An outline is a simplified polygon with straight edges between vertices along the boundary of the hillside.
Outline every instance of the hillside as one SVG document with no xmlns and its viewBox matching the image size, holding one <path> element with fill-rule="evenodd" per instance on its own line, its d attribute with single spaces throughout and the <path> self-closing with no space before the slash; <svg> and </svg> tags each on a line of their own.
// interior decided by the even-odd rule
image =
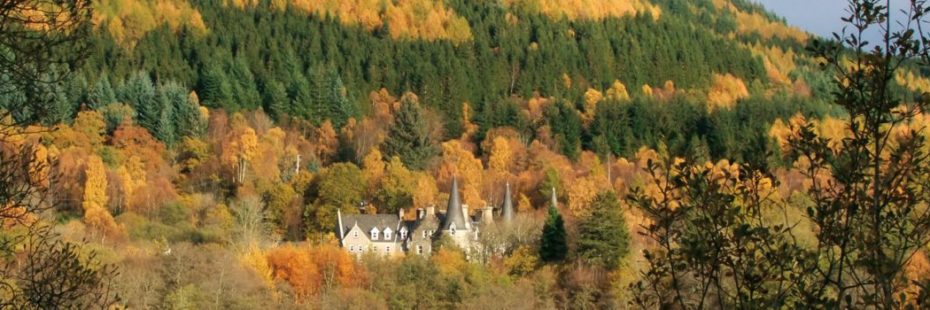
<svg viewBox="0 0 930 310">
<path fill-rule="evenodd" d="M 673 199 L 671 186 L 764 191 L 773 204 L 788 206 L 782 211 L 758 211 L 768 222 L 797 224 L 783 229 L 812 244 L 817 238 L 808 211 L 814 200 L 805 191 L 830 175 L 802 171 L 818 163 L 796 158 L 794 130 L 802 127 L 834 140 L 820 150 L 839 149 L 849 111 L 832 103 L 839 87 L 807 48 L 815 38 L 747 0 L 96 0 L 87 58 L 78 66 L 54 65 L 48 75 L 69 77 L 42 88 L 49 112 L 19 108 L 34 90 L 0 86 L 0 111 L 11 112 L 0 123 L 0 154 L 23 154 L 23 177 L 50 198 L 36 202 L 50 209 L 30 220 L 50 224 L 63 240 L 82 245 L 80 254 L 119 268 L 112 286 L 129 308 L 369 308 L 376 309 L 513 307 L 552 308 L 622 308 L 633 303 L 632 289 L 654 258 L 644 252 L 658 244 L 647 236 L 656 216 L 638 202 L 685 208 Z M 410 248 L 397 255 L 358 254 L 340 247 L 343 217 L 359 220 L 365 214 L 418 223 L 420 211 L 435 210 L 445 218 L 458 200 L 465 216 L 483 219 L 485 207 L 494 207 L 494 224 L 508 204 L 516 215 L 505 224 L 482 226 L 470 249 L 447 237 L 428 240 L 433 255 L 421 258 Z M 895 72 L 893 89 L 909 102 L 930 90 L 930 81 L 910 63 Z M 744 203 L 752 199 L 729 192 L 730 196 L 690 197 L 697 201 Z M 897 132 L 929 123 L 922 115 L 912 122 L 886 126 Z M 4 230 L 0 237 L 14 239 L 29 233 L 20 228 Z M 398 229 L 371 232 L 372 236 L 401 235 Z M 673 179 L 671 170 L 694 179 Z"/>
</svg>

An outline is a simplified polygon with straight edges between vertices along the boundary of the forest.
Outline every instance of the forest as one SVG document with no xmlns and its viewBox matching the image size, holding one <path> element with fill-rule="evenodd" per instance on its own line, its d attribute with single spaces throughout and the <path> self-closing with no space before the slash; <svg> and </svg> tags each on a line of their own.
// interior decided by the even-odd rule
<svg viewBox="0 0 930 310">
<path fill-rule="evenodd" d="M 923 109 L 930 103 L 930 34 L 920 30 L 930 8 L 911 0 L 908 19 L 874 48 L 854 31 L 823 39 L 787 25 L 784 20 L 748 0 L 345 0 L 98 0 L 1 0 L 0 57 L 0 308 L 287 309 L 441 309 L 514 308 L 518 309 L 923 308 L 930 304 L 930 164 Z M 446 206 L 454 179 L 473 216 L 486 206 L 499 210 L 511 189 L 516 215 L 512 224 L 482 228 L 472 249 L 437 239 L 431 256 L 352 255 L 340 246 L 337 214 L 404 214 L 413 221 L 417 209 Z M 892 9 L 879 0 L 851 0 L 847 21 L 855 29 L 883 28 Z"/>
</svg>

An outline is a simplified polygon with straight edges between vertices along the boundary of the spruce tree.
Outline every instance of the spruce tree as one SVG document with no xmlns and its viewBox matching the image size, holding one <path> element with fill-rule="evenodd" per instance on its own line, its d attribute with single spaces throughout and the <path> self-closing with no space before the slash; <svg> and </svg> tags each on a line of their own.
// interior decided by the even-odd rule
<svg viewBox="0 0 930 310">
<path fill-rule="evenodd" d="M 88 95 L 88 104 L 90 108 L 96 110 L 117 101 L 115 93 L 108 77 L 105 75 L 98 80 Z"/>
<path fill-rule="evenodd" d="M 564 225 L 564 221 L 555 204 L 551 204 L 549 208 L 547 218 L 543 228 L 539 253 L 542 260 L 546 262 L 557 262 L 564 261 L 567 255 L 568 250 L 567 241 L 567 235 Z"/>
<path fill-rule="evenodd" d="M 229 83 L 228 78 L 219 65 L 212 64 L 207 67 L 200 77 L 200 90 L 197 92 L 202 95 L 202 99 L 206 106 L 213 108 L 223 108 L 235 111 L 238 108 L 232 100 L 233 93 L 231 84 Z"/>
<path fill-rule="evenodd" d="M 407 95 L 402 99 L 401 106 L 395 117 L 394 123 L 390 130 L 384 143 L 383 148 L 388 158 L 398 156 L 404 164 L 412 169 L 419 170 L 425 169 L 430 160 L 440 152 L 430 133 L 430 129 L 420 106 L 415 97 Z"/>
<path fill-rule="evenodd" d="M 120 100 L 128 104 L 136 111 L 140 118 L 143 113 L 149 113 L 149 117 L 158 117 L 155 111 L 157 103 L 156 100 L 156 91 L 152 81 L 147 73 L 139 71 L 128 80 L 120 92 Z M 143 110 L 148 110 L 148 112 L 143 112 Z"/>
<path fill-rule="evenodd" d="M 264 95 L 263 102 L 263 107 L 268 114 L 274 118 L 279 120 L 280 117 L 288 114 L 287 108 L 289 100 L 287 96 L 287 90 L 283 84 L 274 79 L 269 79 L 263 85 L 263 91 Z"/>
<path fill-rule="evenodd" d="M 577 250 L 579 257 L 592 264 L 601 266 L 610 269 L 615 269 L 619 267 L 622 258 L 629 254 L 630 237 L 622 210 L 616 194 L 612 192 L 605 192 L 596 196 L 591 206 L 591 214 L 582 221 L 578 228 Z"/>
<path fill-rule="evenodd" d="M 326 101 L 325 105 L 329 109 L 326 118 L 330 119 L 336 128 L 341 128 L 351 116 L 355 114 L 355 110 L 348 97 L 347 91 L 339 74 L 332 66 L 327 74 L 326 83 Z"/>
<path fill-rule="evenodd" d="M 179 125 L 176 121 L 176 112 L 178 108 L 188 104 L 188 98 L 186 89 L 173 81 L 160 86 L 158 90 L 159 96 L 159 104 L 157 109 L 146 109 L 139 112 L 140 124 L 151 132 L 160 140 L 168 145 L 172 145 L 176 141 Z"/>
</svg>

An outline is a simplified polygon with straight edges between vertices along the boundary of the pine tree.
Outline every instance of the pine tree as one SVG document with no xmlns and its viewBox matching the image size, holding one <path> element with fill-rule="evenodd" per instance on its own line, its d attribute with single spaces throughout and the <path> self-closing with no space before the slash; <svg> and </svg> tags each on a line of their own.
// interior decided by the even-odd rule
<svg viewBox="0 0 930 310">
<path fill-rule="evenodd" d="M 40 116 L 46 125 L 53 125 L 61 123 L 66 123 L 72 120 L 75 113 L 75 106 L 70 99 L 67 91 L 61 83 L 55 82 L 57 83 L 43 84 L 40 85 L 42 94 L 48 97 L 43 99 L 48 103 L 47 112 Z"/>
<path fill-rule="evenodd" d="M 258 107 L 261 97 L 256 86 L 255 79 L 245 60 L 241 57 L 237 57 L 233 63 L 229 77 L 232 82 L 232 91 L 233 99 L 238 103 L 237 106 L 244 109 L 254 109 Z"/>
<path fill-rule="evenodd" d="M 540 243 L 540 258 L 546 262 L 559 262 L 565 260 L 568 251 L 566 231 L 564 225 L 564 221 L 554 203 L 549 207 L 547 220 L 544 225 Z"/>
<path fill-rule="evenodd" d="M 185 96 L 184 100 L 179 100 L 174 102 L 174 120 L 176 124 L 176 138 L 201 136 L 204 133 L 207 125 L 201 112 L 199 104 L 197 101 L 196 93 L 193 92 Z"/>
<path fill-rule="evenodd" d="M 263 91 L 264 95 L 263 102 L 263 106 L 266 112 L 271 116 L 276 119 L 288 114 L 287 107 L 289 100 L 287 96 L 287 91 L 283 84 L 273 78 L 264 83 Z"/>
<path fill-rule="evenodd" d="M 332 121 L 333 125 L 337 128 L 341 128 L 351 116 L 355 115 L 355 110 L 348 97 L 347 92 L 339 73 L 336 69 L 331 67 L 327 75 L 327 82 L 326 93 L 327 97 L 325 106 L 329 109 L 326 117 Z"/>
<path fill-rule="evenodd" d="M 238 109 L 232 99 L 233 93 L 232 88 L 227 76 L 219 65 L 210 64 L 200 76 L 200 88 L 198 93 L 202 95 L 202 99 L 206 106 L 213 108 L 225 108 L 234 111 Z"/>
<path fill-rule="evenodd" d="M 126 83 L 121 90 L 119 99 L 123 102 L 128 103 L 137 113 L 140 120 L 147 120 L 141 115 L 145 114 L 149 116 L 148 120 L 157 120 L 157 112 L 156 91 L 151 79 L 147 73 L 140 71 L 133 75 Z M 154 128 L 155 123 L 150 123 L 148 128 Z"/>
<path fill-rule="evenodd" d="M 115 93 L 107 75 L 105 75 L 99 79 L 88 95 L 88 102 L 89 107 L 96 110 L 117 101 Z"/>
<path fill-rule="evenodd" d="M 401 106 L 396 115 L 394 123 L 390 129 L 383 146 L 387 158 L 398 156 L 405 165 L 415 170 L 425 169 L 427 165 L 439 152 L 436 143 L 430 135 L 430 129 L 419 104 L 415 96 L 405 95 L 402 99 Z"/>
<path fill-rule="evenodd" d="M 183 104 L 187 101 L 182 88 L 176 90 L 172 89 L 163 91 L 165 93 L 159 101 L 160 105 L 158 110 L 157 119 L 153 120 L 156 127 L 148 129 L 160 140 L 170 147 L 177 141 L 175 117 L 175 105 Z"/>
<path fill-rule="evenodd" d="M 288 114 L 295 117 L 299 117 L 307 120 L 311 120 L 313 101 L 313 97 L 309 87 L 309 83 L 303 75 L 298 72 L 292 76 L 288 90 L 288 96 L 290 99 L 290 104 L 287 110 Z"/>
<path fill-rule="evenodd" d="M 591 214 L 582 221 L 578 228 L 578 238 L 577 249 L 579 257 L 590 263 L 612 269 L 619 267 L 622 258 L 628 254 L 630 243 L 630 235 L 627 229 L 624 216 L 616 194 L 612 192 L 605 192 L 598 195 L 591 204 Z"/>
</svg>

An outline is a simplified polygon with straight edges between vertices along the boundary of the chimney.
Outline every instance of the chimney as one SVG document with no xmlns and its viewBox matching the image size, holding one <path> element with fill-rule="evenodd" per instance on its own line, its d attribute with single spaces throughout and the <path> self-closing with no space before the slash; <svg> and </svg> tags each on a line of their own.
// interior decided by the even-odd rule
<svg viewBox="0 0 930 310">
<path fill-rule="evenodd" d="M 426 208 L 425 215 L 428 216 L 435 216 L 435 207 L 434 205 L 430 205 L 430 206 Z"/>
<path fill-rule="evenodd" d="M 489 206 L 482 210 L 482 222 L 486 224 L 490 224 L 493 223 L 493 207 Z"/>
<path fill-rule="evenodd" d="M 399 208 L 398 215 L 400 220 L 404 220 L 405 213 L 405 209 L 403 208 Z"/>
<path fill-rule="evenodd" d="M 422 220 L 425 216 L 425 209 L 423 208 L 417 208 L 416 211 L 416 219 L 418 220 Z"/>
</svg>

